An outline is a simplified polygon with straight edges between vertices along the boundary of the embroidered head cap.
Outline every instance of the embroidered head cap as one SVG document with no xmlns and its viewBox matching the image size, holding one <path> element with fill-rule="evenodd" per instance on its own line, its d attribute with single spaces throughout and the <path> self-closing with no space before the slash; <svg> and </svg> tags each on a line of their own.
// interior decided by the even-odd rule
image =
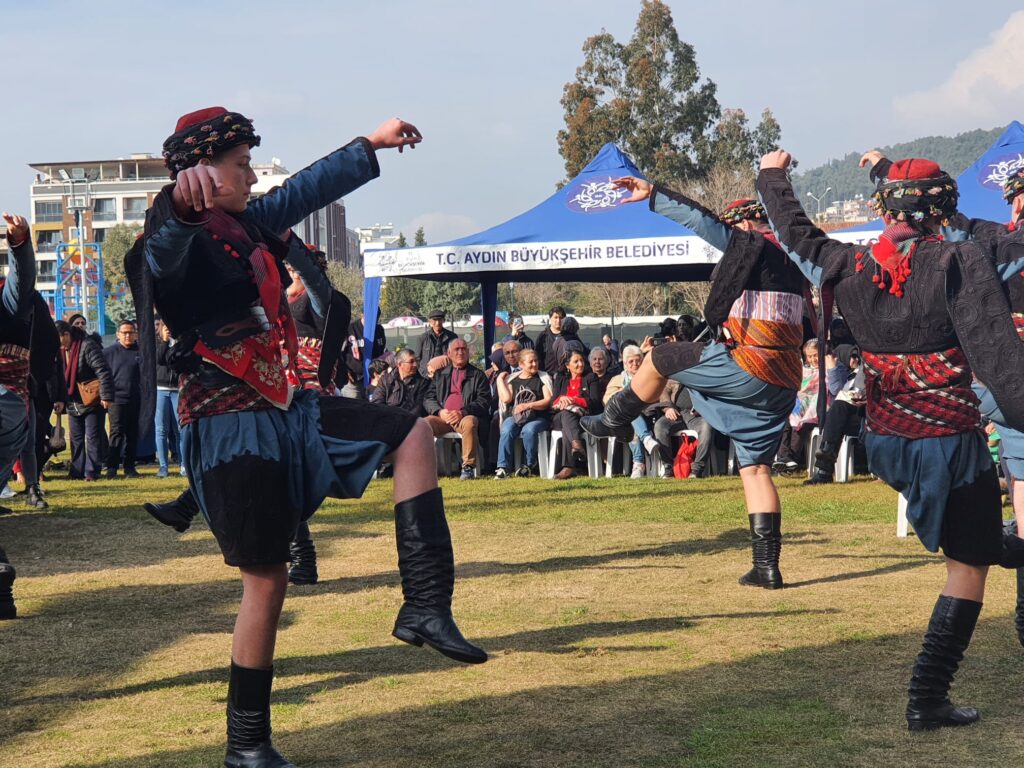
<svg viewBox="0 0 1024 768">
<path fill-rule="evenodd" d="M 956 212 L 958 197 L 957 183 L 933 161 L 920 158 L 909 158 L 892 163 L 886 178 L 879 183 L 872 198 L 875 209 L 881 214 L 898 221 L 921 221 L 932 216 L 945 220 Z"/>
<path fill-rule="evenodd" d="M 261 139 L 255 134 L 252 122 L 239 113 L 230 112 L 223 107 L 215 106 L 193 112 L 179 118 L 173 134 L 166 139 L 163 145 L 163 157 L 173 180 L 180 171 L 196 165 L 204 158 L 211 158 L 233 147 L 245 144 L 251 147 L 259 146 Z"/>
<path fill-rule="evenodd" d="M 757 200 L 750 198 L 743 198 L 734 201 L 727 205 L 719 217 L 727 224 L 734 225 L 746 220 L 766 222 L 767 218 L 766 213 L 763 207 Z"/>
<path fill-rule="evenodd" d="M 1018 169 L 1007 177 L 1003 187 L 1004 198 L 1008 204 L 1019 194 L 1024 191 L 1024 167 Z"/>
</svg>

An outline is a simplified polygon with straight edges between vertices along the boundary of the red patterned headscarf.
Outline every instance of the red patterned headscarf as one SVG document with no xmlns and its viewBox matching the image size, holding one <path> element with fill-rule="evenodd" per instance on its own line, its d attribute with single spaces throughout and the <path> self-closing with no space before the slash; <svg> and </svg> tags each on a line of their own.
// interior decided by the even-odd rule
<svg viewBox="0 0 1024 768">
<path fill-rule="evenodd" d="M 166 139 L 163 145 L 163 155 L 172 179 L 181 171 L 196 165 L 204 158 L 211 158 L 233 147 L 244 144 L 253 147 L 259 146 L 262 138 L 255 134 L 252 122 L 239 113 L 227 111 L 223 106 L 203 109 L 183 116 L 178 120 L 174 133 Z"/>
</svg>

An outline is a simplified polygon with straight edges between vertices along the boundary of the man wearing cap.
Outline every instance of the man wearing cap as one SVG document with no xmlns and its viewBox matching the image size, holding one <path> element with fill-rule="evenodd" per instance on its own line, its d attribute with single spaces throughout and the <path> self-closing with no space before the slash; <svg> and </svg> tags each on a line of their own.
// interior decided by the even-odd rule
<svg viewBox="0 0 1024 768">
<path fill-rule="evenodd" d="M 763 156 L 756 187 L 782 247 L 827 297 L 832 291 L 860 348 L 865 372 L 866 408 L 865 444 L 871 471 L 907 497 L 907 515 L 926 548 L 946 555 L 947 580 L 935 605 L 912 676 L 906 718 L 910 731 L 971 724 L 980 717 L 976 709 L 956 706 L 949 701 L 949 687 L 971 639 L 981 609 L 988 568 L 1002 557 L 1001 500 L 996 473 L 980 429 L 979 401 L 971 390 L 972 372 L 988 385 L 1011 425 L 1024 425 L 1024 393 L 1019 380 L 1024 364 L 1024 346 L 1018 340 L 1001 280 L 990 254 L 973 242 L 945 242 L 939 231 L 956 214 L 957 184 L 932 161 L 914 158 L 892 163 L 873 197 L 886 225 L 878 242 L 868 247 L 836 242 L 811 223 L 796 197 L 787 175 L 791 155 L 781 150 Z M 1024 248 L 1017 242 L 1007 253 L 1007 265 L 1024 268 Z"/>
<path fill-rule="evenodd" d="M 599 437 L 620 433 L 624 439 L 632 436 L 631 422 L 651 404 L 659 402 L 668 380 L 673 379 L 689 390 L 693 406 L 713 428 L 731 437 L 745 494 L 752 545 L 753 567 L 739 579 L 741 585 L 773 589 L 785 586 L 778 564 L 781 550 L 781 505 L 770 470 L 802 380 L 801 344 L 803 339 L 802 321 L 809 294 L 806 280 L 778 247 L 761 207 L 754 199 L 741 199 L 730 204 L 720 217 L 687 197 L 635 177 L 617 179 L 614 184 L 633 193 L 626 202 L 649 200 L 650 209 L 686 226 L 724 253 L 713 273 L 711 291 L 703 312 L 709 325 L 723 327 L 726 342 L 671 341 L 654 347 L 628 385 L 606 402 L 603 415 L 586 417 L 581 421 L 585 430 Z"/>
<path fill-rule="evenodd" d="M 376 152 L 382 148 L 413 146 L 422 139 L 415 126 L 396 118 L 317 161 L 259 200 L 248 202 L 256 177 L 250 166 L 250 149 L 261 142 L 245 116 L 217 106 L 183 116 L 164 145 L 164 157 L 174 182 L 160 191 L 147 215 L 144 239 L 125 262 L 139 318 L 151 316 L 154 303 L 176 341 L 174 367 L 182 374 L 179 413 L 190 487 L 228 563 L 240 569 L 244 591 L 235 627 L 228 698 L 227 768 L 287 768 L 291 765 L 272 746 L 269 705 L 277 627 L 287 585 L 289 545 L 299 524 L 317 509 L 326 496 L 357 498 L 386 454 L 395 464 L 396 533 L 405 600 L 392 634 L 414 645 L 426 644 L 459 661 L 480 663 L 487 655 L 462 637 L 450 614 L 454 564 L 442 497 L 437 487 L 430 428 L 409 413 L 385 406 L 371 408 L 346 398 L 320 397 L 316 390 L 291 387 L 280 351 L 297 349 L 296 329 L 284 293 L 289 278 L 283 264 L 289 248 L 278 236 L 311 213 L 379 175 Z M 152 326 L 145 322 L 142 349 L 144 367 L 152 363 Z M 148 397 L 143 419 L 152 419 Z"/>
<path fill-rule="evenodd" d="M 416 357 L 419 362 L 419 371 L 421 375 L 426 376 L 430 375 L 427 366 L 430 360 L 447 354 L 448 346 L 458 337 L 453 331 L 444 327 L 445 313 L 441 310 L 432 310 L 428 316 L 428 322 L 429 328 L 418 341 L 416 351 Z"/>
</svg>

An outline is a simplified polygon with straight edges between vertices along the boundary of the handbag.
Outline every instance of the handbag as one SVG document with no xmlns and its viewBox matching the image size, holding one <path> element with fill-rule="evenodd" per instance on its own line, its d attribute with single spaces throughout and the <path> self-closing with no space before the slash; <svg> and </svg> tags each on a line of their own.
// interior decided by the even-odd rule
<svg viewBox="0 0 1024 768">
<path fill-rule="evenodd" d="M 98 378 L 89 381 L 76 383 L 83 407 L 87 407 L 95 405 L 100 402 L 100 382 Z"/>
<path fill-rule="evenodd" d="M 56 424 L 49 437 L 47 450 L 50 456 L 63 452 L 67 447 L 65 431 L 62 425 L 62 415 L 57 413 L 57 419 Z"/>
</svg>

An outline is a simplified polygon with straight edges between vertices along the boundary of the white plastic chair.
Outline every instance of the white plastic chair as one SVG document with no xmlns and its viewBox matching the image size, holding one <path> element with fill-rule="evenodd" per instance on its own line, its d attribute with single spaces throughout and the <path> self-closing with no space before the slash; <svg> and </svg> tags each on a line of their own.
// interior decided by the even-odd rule
<svg viewBox="0 0 1024 768">
<path fill-rule="evenodd" d="M 438 471 L 447 474 L 454 474 L 453 457 L 457 456 L 456 465 L 461 467 L 461 451 L 462 435 L 456 432 L 450 432 L 434 438 Z M 474 477 L 479 477 L 482 458 L 479 441 L 476 448 L 476 462 L 474 466 Z"/>
<path fill-rule="evenodd" d="M 907 499 L 902 493 L 898 494 L 897 517 L 896 535 L 899 537 L 907 537 L 909 525 L 906 512 L 908 503 Z"/>
<path fill-rule="evenodd" d="M 858 442 L 858 438 L 855 436 L 845 435 L 837 453 L 833 476 L 835 482 L 840 483 L 848 482 L 849 477 L 853 475 L 854 469 L 855 452 L 852 448 L 852 444 Z M 819 428 L 815 427 L 812 431 L 808 443 L 808 455 L 807 474 L 808 478 L 812 477 L 815 471 L 815 454 L 820 446 L 821 434 Z"/>
</svg>

